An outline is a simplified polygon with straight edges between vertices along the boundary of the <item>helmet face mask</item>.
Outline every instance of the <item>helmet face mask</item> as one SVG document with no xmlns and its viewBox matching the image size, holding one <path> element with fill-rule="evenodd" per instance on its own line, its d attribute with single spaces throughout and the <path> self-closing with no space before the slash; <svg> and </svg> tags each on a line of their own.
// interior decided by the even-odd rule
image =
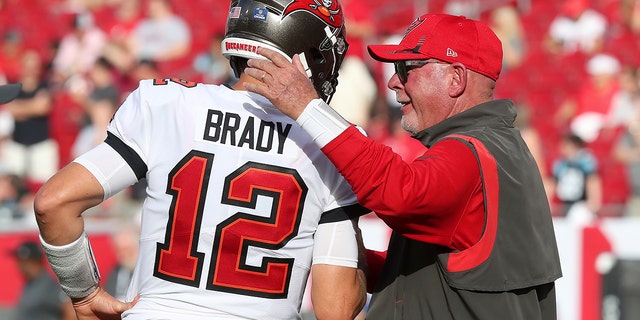
<svg viewBox="0 0 640 320">
<path fill-rule="evenodd" d="M 225 37 L 222 43 L 222 54 L 229 59 L 237 77 L 242 70 L 245 59 L 257 58 L 265 59 L 255 52 L 261 46 L 277 51 L 292 60 L 293 55 L 298 54 L 317 92 L 322 99 L 329 103 L 337 85 L 338 71 L 348 48 L 342 10 L 337 0 L 232 0 L 227 21 Z"/>
</svg>

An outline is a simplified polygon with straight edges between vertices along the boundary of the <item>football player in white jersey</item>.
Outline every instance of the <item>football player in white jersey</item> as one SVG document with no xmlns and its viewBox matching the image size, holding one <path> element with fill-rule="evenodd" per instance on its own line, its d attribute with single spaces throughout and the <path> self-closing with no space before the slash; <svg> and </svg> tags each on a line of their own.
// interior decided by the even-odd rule
<svg viewBox="0 0 640 320">
<path fill-rule="evenodd" d="M 244 81 L 259 81 L 243 74 L 247 59 L 258 57 L 255 52 L 258 47 L 268 47 L 292 57 L 296 54 L 304 57 L 309 76 L 321 96 L 328 102 L 335 89 L 337 73 L 347 48 L 341 8 L 336 1 L 292 0 L 233 0 L 230 7 L 223 50 L 240 80 L 233 87 L 201 84 L 177 79 L 144 80 L 119 108 L 109 126 L 107 140 L 62 169 L 41 188 L 35 199 L 35 209 L 43 247 L 63 289 L 73 299 L 78 319 L 299 319 L 302 299 L 309 274 L 312 280 L 311 296 L 317 319 L 352 319 L 362 308 L 366 299 L 364 274 L 358 264 L 361 245 L 357 224 L 358 216 L 369 211 L 359 205 L 350 187 L 307 134 L 261 96 L 242 90 Z M 99 287 L 99 274 L 83 223 L 83 212 L 143 178 L 147 180 L 146 198 L 142 210 L 140 252 L 126 302 L 118 301 Z"/>
</svg>

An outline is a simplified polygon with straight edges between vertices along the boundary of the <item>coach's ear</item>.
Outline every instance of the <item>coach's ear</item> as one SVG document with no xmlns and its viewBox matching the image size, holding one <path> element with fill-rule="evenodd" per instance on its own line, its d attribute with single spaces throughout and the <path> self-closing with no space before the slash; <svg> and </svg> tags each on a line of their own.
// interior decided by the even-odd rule
<svg viewBox="0 0 640 320">
<path fill-rule="evenodd" d="M 450 65 L 451 75 L 452 75 L 451 80 L 449 87 L 449 96 L 454 98 L 458 97 L 463 94 L 466 89 L 467 83 L 467 77 L 468 73 L 466 68 L 463 63 L 455 62 Z"/>
</svg>

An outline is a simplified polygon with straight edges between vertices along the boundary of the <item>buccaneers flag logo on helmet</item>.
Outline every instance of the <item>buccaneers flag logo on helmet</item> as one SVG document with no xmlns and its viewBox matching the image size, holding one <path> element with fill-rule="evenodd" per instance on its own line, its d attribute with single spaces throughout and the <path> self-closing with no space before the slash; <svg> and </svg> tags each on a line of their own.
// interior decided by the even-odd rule
<svg viewBox="0 0 640 320">
<path fill-rule="evenodd" d="M 291 13 L 299 10 L 308 11 L 321 19 L 331 26 L 337 28 L 341 27 L 343 21 L 341 8 L 338 2 L 334 0 L 293 0 L 285 9 L 282 16 L 285 17 Z"/>
</svg>

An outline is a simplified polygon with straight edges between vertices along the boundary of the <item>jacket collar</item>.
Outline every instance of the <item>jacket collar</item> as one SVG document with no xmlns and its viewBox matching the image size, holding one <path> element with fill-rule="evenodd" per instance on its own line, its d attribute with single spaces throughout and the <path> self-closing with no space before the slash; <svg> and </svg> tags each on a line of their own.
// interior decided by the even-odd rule
<svg viewBox="0 0 640 320">
<path fill-rule="evenodd" d="M 441 122 L 419 132 L 411 136 L 418 140 L 424 145 L 429 148 L 436 142 L 447 135 L 484 127 L 500 127 L 513 128 L 513 123 L 516 116 L 516 112 L 512 101 L 507 99 L 501 100 L 494 100 L 477 105 L 465 111 L 446 119 Z"/>
</svg>

